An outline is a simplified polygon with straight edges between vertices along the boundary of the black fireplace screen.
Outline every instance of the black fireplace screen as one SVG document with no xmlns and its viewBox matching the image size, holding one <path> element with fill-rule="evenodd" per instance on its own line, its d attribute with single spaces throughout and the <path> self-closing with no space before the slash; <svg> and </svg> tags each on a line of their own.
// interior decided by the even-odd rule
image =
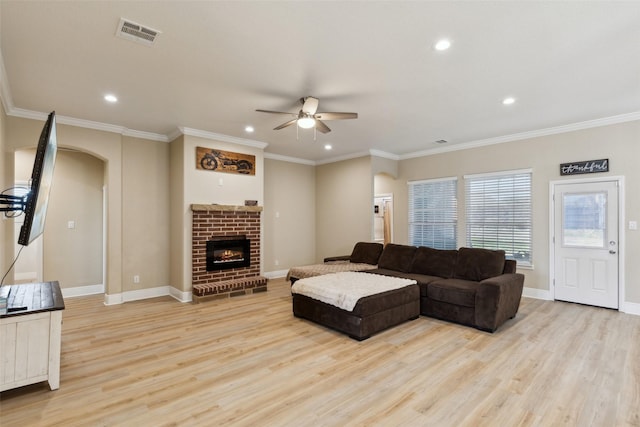
<svg viewBox="0 0 640 427">
<path fill-rule="evenodd" d="M 235 236 L 231 237 L 226 237 L 214 238 L 206 242 L 206 271 L 213 271 L 246 267 L 250 267 L 250 240 L 243 236 Z"/>
</svg>

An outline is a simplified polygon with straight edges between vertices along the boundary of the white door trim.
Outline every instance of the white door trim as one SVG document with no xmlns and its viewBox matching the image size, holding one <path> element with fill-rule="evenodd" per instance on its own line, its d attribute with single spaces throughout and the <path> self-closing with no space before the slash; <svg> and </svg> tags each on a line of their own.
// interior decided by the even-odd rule
<svg viewBox="0 0 640 427">
<path fill-rule="evenodd" d="M 390 241 L 394 243 L 394 228 L 393 224 L 395 219 L 394 218 L 395 213 L 394 210 L 394 197 L 393 193 L 382 193 L 380 194 L 375 194 L 373 203 L 375 207 L 376 198 L 377 199 L 381 198 L 385 199 L 389 199 L 391 206 L 391 211 L 390 232 Z M 372 222 L 372 241 L 375 241 L 375 214 L 374 212 Z M 372 211 L 373 213 L 373 208 Z"/>
<path fill-rule="evenodd" d="M 555 258 L 553 238 L 555 227 L 554 202 L 555 190 L 557 185 L 568 184 L 576 184 L 600 182 L 617 182 L 618 192 L 618 220 L 619 236 L 618 240 L 619 262 L 619 284 L 618 301 L 619 311 L 626 312 L 625 303 L 625 258 L 626 250 L 625 195 L 625 176 L 606 176 L 602 177 L 581 178 L 549 181 L 549 237 L 548 241 L 549 247 L 549 289 L 550 299 L 554 300 L 555 290 L 554 282 L 555 264 Z"/>
</svg>

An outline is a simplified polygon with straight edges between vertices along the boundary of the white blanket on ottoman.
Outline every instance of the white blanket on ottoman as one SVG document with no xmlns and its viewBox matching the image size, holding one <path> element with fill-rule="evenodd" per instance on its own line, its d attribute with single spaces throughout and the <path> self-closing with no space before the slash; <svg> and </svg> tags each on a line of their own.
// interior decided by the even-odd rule
<svg viewBox="0 0 640 427">
<path fill-rule="evenodd" d="M 292 293 L 299 294 L 312 298 L 351 312 L 360 298 L 408 286 L 418 283 L 414 280 L 359 272 L 342 272 L 300 279 L 291 286 Z"/>
</svg>

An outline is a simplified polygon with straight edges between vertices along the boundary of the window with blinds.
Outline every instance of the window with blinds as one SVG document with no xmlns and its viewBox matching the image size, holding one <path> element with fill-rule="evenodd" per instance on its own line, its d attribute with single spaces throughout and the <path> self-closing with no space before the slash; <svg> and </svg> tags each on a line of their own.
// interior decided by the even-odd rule
<svg viewBox="0 0 640 427">
<path fill-rule="evenodd" d="M 416 246 L 426 246 L 439 249 L 457 249 L 457 178 L 446 178 L 442 179 L 409 182 L 409 244 Z"/>
<path fill-rule="evenodd" d="M 532 211 L 531 170 L 491 174 L 473 175 L 465 176 L 466 218 L 466 237 L 468 246 L 489 249 L 501 249 L 505 251 L 508 258 L 517 260 L 520 265 L 532 265 Z"/>
</svg>

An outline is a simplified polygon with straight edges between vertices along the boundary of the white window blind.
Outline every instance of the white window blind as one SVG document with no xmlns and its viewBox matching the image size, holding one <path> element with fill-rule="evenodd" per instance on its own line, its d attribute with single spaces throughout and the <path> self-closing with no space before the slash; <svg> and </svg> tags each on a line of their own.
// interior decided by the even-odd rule
<svg viewBox="0 0 640 427">
<path fill-rule="evenodd" d="M 416 246 L 426 246 L 439 249 L 457 249 L 457 178 L 447 178 L 445 179 L 409 182 L 409 244 Z"/>
<path fill-rule="evenodd" d="M 516 259 L 519 264 L 532 265 L 532 235 L 531 170 L 508 173 L 489 174 L 465 176 L 466 214 L 466 233 L 468 246 L 490 249 L 501 249 L 505 251 L 507 258 Z"/>
</svg>

